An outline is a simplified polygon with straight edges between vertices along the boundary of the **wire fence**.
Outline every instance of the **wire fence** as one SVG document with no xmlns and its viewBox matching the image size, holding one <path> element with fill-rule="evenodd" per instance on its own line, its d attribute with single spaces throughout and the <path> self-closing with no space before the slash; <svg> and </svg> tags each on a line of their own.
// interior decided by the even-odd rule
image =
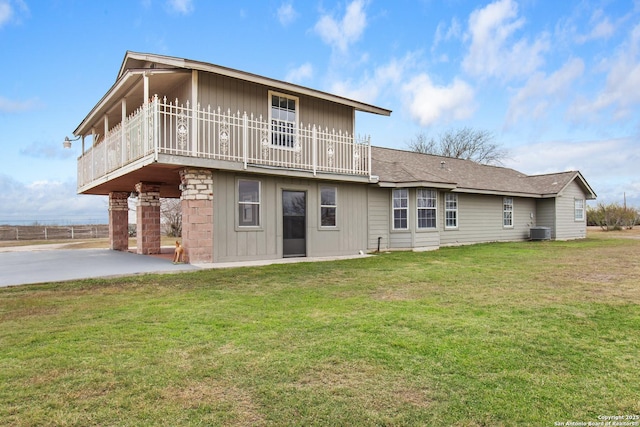
<svg viewBox="0 0 640 427">
<path fill-rule="evenodd" d="M 40 225 L 34 226 L 16 226 L 6 225 L 0 226 L 0 241 L 19 240 L 56 240 L 79 239 L 104 238 L 109 237 L 109 226 L 106 224 L 95 224 L 93 225 L 53 226 Z"/>
</svg>

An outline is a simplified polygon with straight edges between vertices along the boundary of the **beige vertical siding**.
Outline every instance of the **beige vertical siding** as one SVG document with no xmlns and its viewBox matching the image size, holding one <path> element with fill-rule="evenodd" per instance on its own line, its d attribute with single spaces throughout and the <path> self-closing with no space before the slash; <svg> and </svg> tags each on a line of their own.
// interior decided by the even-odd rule
<svg viewBox="0 0 640 427">
<path fill-rule="evenodd" d="M 282 190 L 297 190 L 306 192 L 307 213 L 307 256 L 325 256 L 354 255 L 367 248 L 367 194 L 365 185 L 342 183 L 336 184 L 311 180 L 284 178 L 262 175 L 247 175 L 218 171 L 214 175 L 214 262 L 228 262 L 263 259 L 274 259 L 283 257 L 282 240 Z M 237 182 L 239 178 L 261 181 L 261 227 L 254 229 L 237 227 Z M 319 198 L 319 185 L 333 185 L 337 187 L 338 201 L 338 226 L 334 229 L 320 227 L 319 218 L 320 203 Z"/>
<path fill-rule="evenodd" d="M 559 240 L 566 240 L 586 238 L 586 200 L 584 203 L 585 212 L 583 221 L 575 221 L 575 206 L 574 202 L 576 198 L 584 200 L 585 196 L 579 185 L 574 181 L 563 190 L 557 199 L 556 206 L 556 218 L 557 228 L 555 238 Z"/>
<path fill-rule="evenodd" d="M 416 189 L 410 188 L 408 193 L 409 201 L 408 230 L 392 230 L 392 189 L 369 188 L 369 222 L 370 226 L 369 237 L 369 245 L 368 249 L 372 251 L 377 249 L 378 237 L 382 237 L 381 242 L 381 249 L 405 249 L 426 250 L 437 249 L 440 244 L 440 233 L 438 229 L 421 230 L 417 229 Z"/>
<path fill-rule="evenodd" d="M 458 193 L 458 228 L 454 230 L 444 229 L 440 234 L 441 246 L 484 242 L 528 240 L 530 232 L 530 228 L 533 224 L 530 214 L 536 212 L 535 200 L 514 197 L 514 225 L 511 229 L 503 227 L 503 196 L 498 196 Z M 444 208 L 443 196 L 441 196 L 439 205 L 440 223 L 443 224 Z"/>
<path fill-rule="evenodd" d="M 201 108 L 206 109 L 208 105 L 213 109 L 220 107 L 224 110 L 230 109 L 232 113 L 242 113 L 253 114 L 255 118 L 261 115 L 266 121 L 269 116 L 269 87 L 259 85 L 255 83 L 237 80 L 232 78 L 209 73 L 199 72 L 199 101 Z M 299 120 L 305 127 L 310 124 L 323 128 L 334 129 L 338 131 L 347 132 L 352 135 L 354 130 L 353 108 L 310 97 L 290 94 L 299 98 Z"/>
<path fill-rule="evenodd" d="M 540 199 L 536 201 L 536 226 L 545 227 L 549 227 L 551 230 L 551 239 L 555 239 L 556 235 L 556 217 L 555 213 L 556 199 L 554 198 L 550 198 L 546 199 Z"/>
<path fill-rule="evenodd" d="M 368 221 L 369 225 L 368 250 L 373 251 L 377 249 L 378 245 L 378 237 L 381 237 L 380 242 L 380 247 L 382 251 L 390 248 L 389 234 L 390 228 L 390 190 L 373 187 L 368 188 Z"/>
</svg>

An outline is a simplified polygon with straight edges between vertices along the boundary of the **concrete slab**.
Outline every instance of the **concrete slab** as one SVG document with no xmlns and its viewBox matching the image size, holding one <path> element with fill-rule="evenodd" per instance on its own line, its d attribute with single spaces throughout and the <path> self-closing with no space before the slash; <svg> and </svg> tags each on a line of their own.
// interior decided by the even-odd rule
<svg viewBox="0 0 640 427">
<path fill-rule="evenodd" d="M 89 278 L 129 275 L 145 273 L 164 273 L 194 270 L 199 270 L 196 266 L 188 264 L 174 264 L 165 257 L 158 257 L 139 255 L 133 253 L 114 251 L 106 249 L 59 249 L 55 250 L 40 250 L 34 251 L 20 250 L 8 252 L 0 252 L 0 286 L 7 286 L 82 279 Z"/>
<path fill-rule="evenodd" d="M 113 277 L 149 273 L 167 273 L 183 271 L 193 271 L 202 269 L 233 268 L 288 263 L 332 261 L 346 259 L 366 257 L 371 255 L 363 254 L 344 256 L 287 258 L 223 263 L 189 264 L 172 264 L 173 247 L 162 247 L 162 254 L 152 256 L 140 255 L 130 252 L 123 252 L 104 249 L 64 249 L 65 245 L 50 244 L 46 245 L 21 246 L 0 248 L 0 287 L 103 277 Z"/>
</svg>

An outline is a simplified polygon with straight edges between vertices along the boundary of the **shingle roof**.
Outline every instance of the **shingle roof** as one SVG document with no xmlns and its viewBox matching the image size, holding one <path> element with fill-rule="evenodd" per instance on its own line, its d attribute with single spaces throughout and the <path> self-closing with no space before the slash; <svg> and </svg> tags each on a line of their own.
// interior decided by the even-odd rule
<svg viewBox="0 0 640 427">
<path fill-rule="evenodd" d="M 573 171 L 542 175 L 529 176 L 513 169 L 503 167 L 484 165 L 468 160 L 444 157 L 394 149 L 378 147 L 372 147 L 372 174 L 378 176 L 380 186 L 431 186 L 436 188 L 455 189 L 459 191 L 540 197 L 556 195 L 575 179 L 579 178 L 580 183 L 591 196 L 596 196 L 578 171 Z"/>
</svg>

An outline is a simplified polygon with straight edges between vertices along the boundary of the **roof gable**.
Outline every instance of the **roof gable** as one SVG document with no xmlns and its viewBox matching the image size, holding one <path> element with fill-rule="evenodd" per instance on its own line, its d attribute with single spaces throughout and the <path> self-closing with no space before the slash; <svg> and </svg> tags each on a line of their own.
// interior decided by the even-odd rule
<svg viewBox="0 0 640 427">
<path fill-rule="evenodd" d="M 326 100 L 351 107 L 359 111 L 388 116 L 391 114 L 391 110 L 321 91 L 271 78 L 210 63 L 162 55 L 135 52 L 127 51 L 118 75 L 119 80 L 128 70 L 135 69 L 172 68 L 197 70 L 221 75 L 251 82 L 277 89 Z"/>
</svg>

